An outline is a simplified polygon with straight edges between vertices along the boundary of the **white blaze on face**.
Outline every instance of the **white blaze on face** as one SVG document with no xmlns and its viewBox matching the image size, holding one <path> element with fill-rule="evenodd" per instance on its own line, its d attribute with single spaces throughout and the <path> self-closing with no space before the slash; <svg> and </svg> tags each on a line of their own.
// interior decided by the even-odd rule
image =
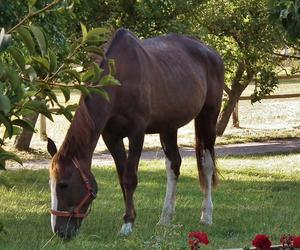
<svg viewBox="0 0 300 250">
<path fill-rule="evenodd" d="M 58 204 L 56 192 L 56 182 L 52 177 L 50 180 L 51 196 L 51 209 L 53 210 L 57 210 Z M 54 230 L 56 223 L 56 216 L 52 214 L 51 215 L 51 225 L 53 233 L 55 233 L 55 230 Z"/>
</svg>

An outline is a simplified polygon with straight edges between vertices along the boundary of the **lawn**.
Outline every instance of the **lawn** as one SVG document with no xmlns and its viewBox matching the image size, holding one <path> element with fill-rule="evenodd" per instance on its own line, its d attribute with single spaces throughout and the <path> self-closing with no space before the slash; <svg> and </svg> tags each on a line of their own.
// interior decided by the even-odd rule
<svg viewBox="0 0 300 250">
<path fill-rule="evenodd" d="M 287 155 L 274 155 L 219 158 L 219 165 L 222 175 L 222 182 L 219 188 L 213 193 L 214 203 L 214 224 L 210 226 L 203 226 L 199 224 L 201 194 L 199 190 L 195 159 L 191 158 L 184 159 L 178 189 L 176 216 L 171 227 L 160 227 L 156 226 L 161 211 L 165 190 L 165 175 L 164 164 L 162 160 L 141 162 L 139 174 L 139 184 L 135 197 L 136 206 L 138 215 L 134 232 L 130 237 L 119 237 L 118 232 L 122 223 L 123 205 L 121 192 L 117 182 L 117 177 L 113 166 L 93 167 L 93 171 L 96 177 L 100 190 L 98 197 L 94 203 L 91 214 L 85 221 L 77 238 L 69 242 L 63 242 L 56 237 L 52 238 L 49 213 L 50 195 L 48 184 L 48 170 L 31 171 L 27 170 L 0 172 L 0 219 L 3 229 L 0 233 L 0 249 L 149 249 L 187 249 L 187 233 L 194 230 L 201 230 L 207 232 L 211 243 L 202 249 L 212 249 L 242 247 L 251 245 L 251 241 L 255 234 L 262 233 L 269 234 L 274 243 L 278 243 L 279 237 L 287 233 L 300 235 L 300 197 L 300 154 L 289 154 Z"/>
</svg>

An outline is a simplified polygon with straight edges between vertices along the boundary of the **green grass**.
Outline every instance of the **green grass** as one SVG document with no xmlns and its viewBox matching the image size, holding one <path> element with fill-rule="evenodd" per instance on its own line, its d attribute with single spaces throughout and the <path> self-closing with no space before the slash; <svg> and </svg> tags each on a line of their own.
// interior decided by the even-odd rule
<svg viewBox="0 0 300 250">
<path fill-rule="evenodd" d="M 139 185 L 135 195 L 135 201 L 138 215 L 133 235 L 126 237 L 121 237 L 117 235 L 122 223 L 123 205 L 122 197 L 114 167 L 110 166 L 93 168 L 100 190 L 89 217 L 85 220 L 78 237 L 69 242 L 63 242 L 55 237 L 51 240 L 50 217 L 49 213 L 50 199 L 50 193 L 48 185 L 48 170 L 31 171 L 27 170 L 0 172 L 0 222 L 5 228 L 0 234 L 0 249 L 41 249 L 44 245 L 46 249 L 187 249 L 187 233 L 194 230 L 201 230 L 207 232 L 211 243 L 202 249 L 211 249 L 241 247 L 251 245 L 251 241 L 255 234 L 262 233 L 269 234 L 274 243 L 278 243 L 279 237 L 283 234 L 300 234 L 300 215 L 299 211 L 300 203 L 299 195 L 300 191 L 300 154 L 288 154 L 286 155 L 270 155 L 255 157 L 235 157 L 219 158 L 219 164 L 222 174 L 221 186 L 213 193 L 214 207 L 214 224 L 210 226 L 203 226 L 199 224 L 200 208 L 202 197 L 198 183 L 195 159 L 184 159 L 178 188 L 176 216 L 171 227 L 160 227 L 156 226 L 161 211 L 165 190 L 165 173 L 163 160 L 144 162 L 140 164 L 139 179 Z"/>
</svg>

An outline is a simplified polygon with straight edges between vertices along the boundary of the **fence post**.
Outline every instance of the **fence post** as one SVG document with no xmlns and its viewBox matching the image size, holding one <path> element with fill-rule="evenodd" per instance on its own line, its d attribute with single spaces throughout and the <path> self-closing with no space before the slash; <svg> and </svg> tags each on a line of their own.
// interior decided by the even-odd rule
<svg viewBox="0 0 300 250">
<path fill-rule="evenodd" d="M 41 114 L 40 117 L 40 127 L 39 131 L 40 137 L 41 140 L 45 141 L 47 140 L 46 125 L 46 120 L 45 116 Z"/>
<path fill-rule="evenodd" d="M 232 114 L 233 122 L 233 127 L 237 128 L 241 127 L 239 125 L 238 108 L 238 102 L 237 102 L 234 109 Z"/>
</svg>

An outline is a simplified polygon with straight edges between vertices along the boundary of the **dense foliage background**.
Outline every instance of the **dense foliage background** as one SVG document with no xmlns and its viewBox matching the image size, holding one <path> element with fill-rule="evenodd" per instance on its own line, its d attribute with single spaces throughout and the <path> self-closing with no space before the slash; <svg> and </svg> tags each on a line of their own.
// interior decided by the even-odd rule
<svg viewBox="0 0 300 250">
<path fill-rule="evenodd" d="M 192 35 L 202 40 L 211 46 L 223 57 L 226 70 L 226 83 L 225 90 L 227 98 L 223 106 L 218 125 L 218 134 L 222 135 L 227 125 L 230 116 L 239 98 L 250 82 L 255 82 L 255 90 L 253 94 L 253 101 L 258 101 L 265 95 L 269 95 L 278 85 L 277 75 L 283 70 L 289 74 L 300 72 L 298 67 L 287 68 L 283 61 L 288 58 L 298 61 L 299 45 L 299 1 L 283 0 L 278 1 L 264 0 L 206 0 L 190 0 L 186 1 L 174 0 L 28 0 L 26 5 L 23 0 L 8 1 L 0 0 L 0 126 L 7 128 L 0 140 L 0 166 L 4 167 L 5 160 L 9 158 L 19 159 L 1 148 L 5 139 L 21 133 L 20 128 L 33 130 L 35 120 L 29 115 L 42 113 L 51 119 L 51 113 L 64 115 L 71 121 L 74 107 L 67 104 L 72 87 L 78 89 L 85 94 L 96 91 L 107 99 L 103 86 L 109 84 L 119 84 L 111 77 L 103 80 L 102 72 L 98 65 L 92 62 L 87 54 L 91 52 L 104 56 L 99 47 L 112 35 L 114 30 L 122 26 L 129 29 L 142 38 L 174 32 Z M 57 101 L 57 90 L 65 96 L 66 105 Z M 99 83 L 99 88 L 90 88 L 89 82 Z M 289 54 L 282 52 L 287 48 L 291 48 Z M 82 67 L 82 71 L 78 72 L 78 67 Z M 48 105 L 57 107 L 53 110 Z M 112 70 L 114 65 L 110 61 Z"/>
</svg>

